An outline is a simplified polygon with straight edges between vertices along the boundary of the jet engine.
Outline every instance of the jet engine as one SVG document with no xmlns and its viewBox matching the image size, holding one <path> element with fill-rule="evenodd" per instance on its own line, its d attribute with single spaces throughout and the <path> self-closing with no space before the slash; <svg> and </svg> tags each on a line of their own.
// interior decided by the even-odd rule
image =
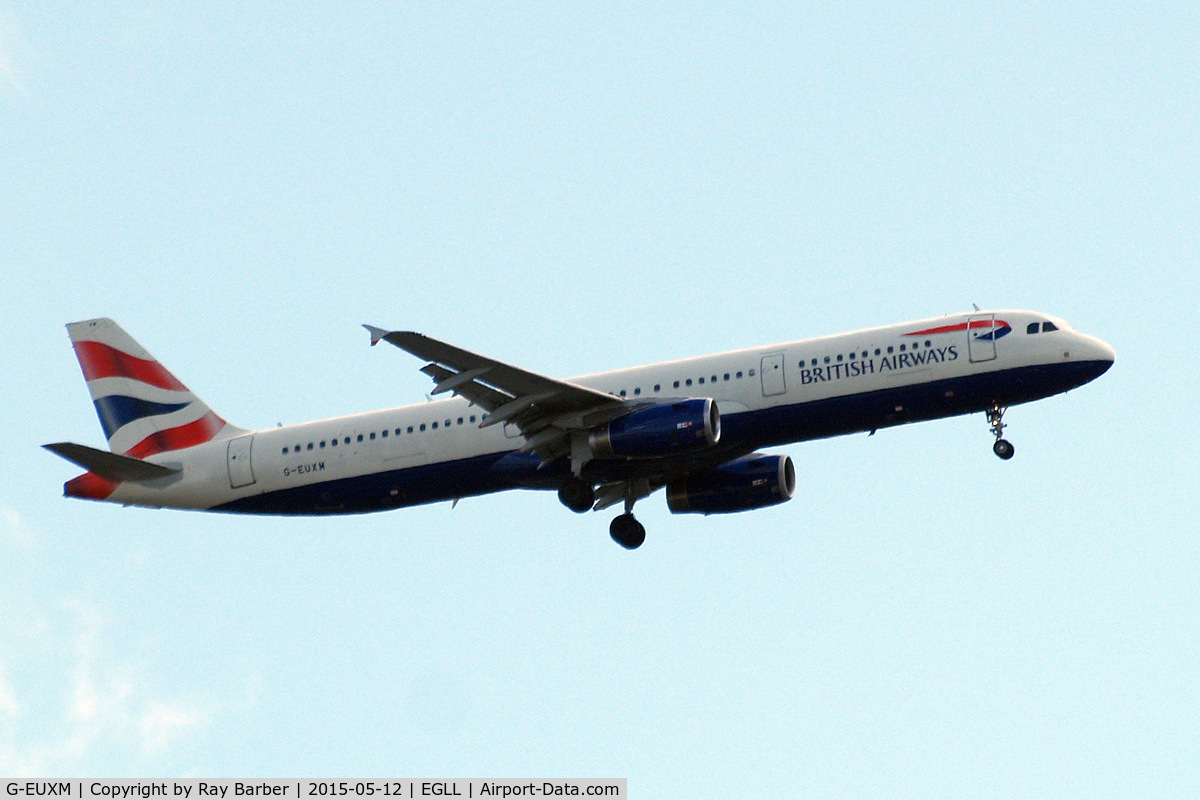
<svg viewBox="0 0 1200 800">
<path fill-rule="evenodd" d="M 669 510 L 673 513 L 697 513 L 706 514 L 740 512 L 775 505 L 791 499 L 795 495 L 796 483 L 795 468 L 789 456 L 754 453 L 668 485 L 667 496 Z"/>
<path fill-rule="evenodd" d="M 589 433 L 589 442 L 593 455 L 598 458 L 624 457 L 633 458 L 653 458 L 693 452 L 716 444 L 720 438 L 720 415 L 716 404 L 711 398 L 699 398 L 655 405 L 632 411 Z"/>
</svg>

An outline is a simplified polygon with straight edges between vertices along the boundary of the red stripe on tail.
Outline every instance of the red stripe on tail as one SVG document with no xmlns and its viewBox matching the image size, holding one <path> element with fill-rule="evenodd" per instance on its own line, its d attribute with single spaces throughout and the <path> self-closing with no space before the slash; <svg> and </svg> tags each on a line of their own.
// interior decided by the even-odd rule
<svg viewBox="0 0 1200 800">
<path fill-rule="evenodd" d="M 160 431 L 150 435 L 123 454 L 128 456 L 142 459 L 158 453 L 182 449 L 205 443 L 213 439 L 226 424 L 224 420 L 210 412 L 194 422 L 181 426 Z"/>
<path fill-rule="evenodd" d="M 103 343 L 94 341 L 75 341 L 73 345 L 86 380 L 115 377 L 126 377 L 164 389 L 180 391 L 187 391 L 186 387 L 160 364 L 156 361 L 142 359 L 123 352 Z"/>
</svg>

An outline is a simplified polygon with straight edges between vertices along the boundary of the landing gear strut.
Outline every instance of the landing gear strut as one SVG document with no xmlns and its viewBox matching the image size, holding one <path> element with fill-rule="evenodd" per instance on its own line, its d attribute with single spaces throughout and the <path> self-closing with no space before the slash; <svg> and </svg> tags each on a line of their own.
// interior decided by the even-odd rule
<svg viewBox="0 0 1200 800">
<path fill-rule="evenodd" d="M 1005 426 L 1002 420 L 1006 409 L 997 403 L 993 403 L 992 407 L 986 412 L 989 425 L 996 439 L 993 448 L 994 453 L 1003 460 L 1011 459 L 1015 453 L 1015 448 L 1011 443 L 1002 437 Z"/>
</svg>

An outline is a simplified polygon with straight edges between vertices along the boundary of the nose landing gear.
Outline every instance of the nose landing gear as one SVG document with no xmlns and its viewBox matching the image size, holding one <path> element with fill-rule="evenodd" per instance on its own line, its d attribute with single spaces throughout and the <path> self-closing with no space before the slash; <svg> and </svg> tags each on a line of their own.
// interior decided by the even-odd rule
<svg viewBox="0 0 1200 800">
<path fill-rule="evenodd" d="M 997 403 L 993 403 L 992 407 L 986 412 L 988 423 L 996 439 L 993 448 L 994 453 L 1003 460 L 1011 459 L 1015 453 L 1015 447 L 1008 441 L 1002 437 L 1005 426 L 1002 420 L 1007 407 L 1002 407 Z"/>
</svg>

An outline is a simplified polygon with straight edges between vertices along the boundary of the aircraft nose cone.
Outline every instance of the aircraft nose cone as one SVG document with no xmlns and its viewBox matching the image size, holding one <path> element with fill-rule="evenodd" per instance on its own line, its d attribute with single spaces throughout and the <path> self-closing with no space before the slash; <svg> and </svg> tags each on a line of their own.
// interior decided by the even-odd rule
<svg viewBox="0 0 1200 800">
<path fill-rule="evenodd" d="M 1115 361 L 1115 350 L 1107 343 L 1095 337 L 1083 336 L 1081 341 L 1074 346 L 1072 354 L 1076 357 L 1075 362 L 1084 372 L 1084 383 L 1089 382 L 1099 377 L 1108 371 Z"/>
<path fill-rule="evenodd" d="M 1099 374 L 1102 374 L 1110 368 L 1115 361 L 1115 351 L 1113 347 L 1107 343 L 1097 338 L 1091 337 L 1089 342 L 1092 358 L 1101 364 L 1103 368 Z"/>
</svg>

